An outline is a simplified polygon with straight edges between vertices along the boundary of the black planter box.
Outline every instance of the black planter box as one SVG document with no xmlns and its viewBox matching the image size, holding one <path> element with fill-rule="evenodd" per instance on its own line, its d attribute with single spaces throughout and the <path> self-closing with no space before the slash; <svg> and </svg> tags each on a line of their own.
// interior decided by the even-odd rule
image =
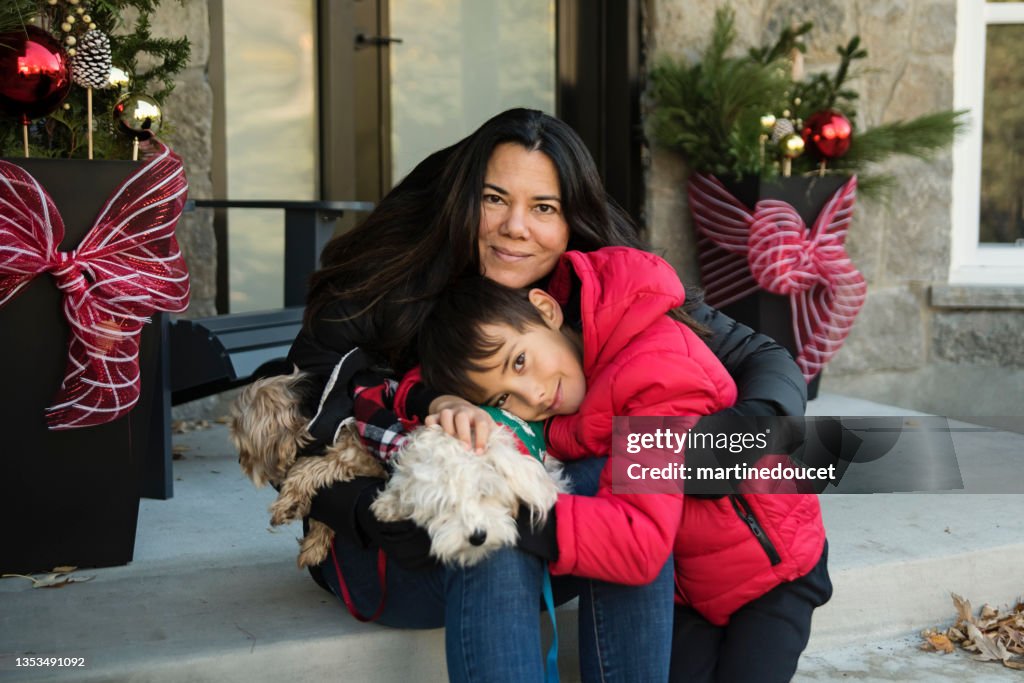
<svg viewBox="0 0 1024 683">
<path fill-rule="evenodd" d="M 768 180 L 755 176 L 747 177 L 740 180 L 720 178 L 725 188 L 752 212 L 758 201 L 768 198 L 782 200 L 793 206 L 808 229 L 812 228 L 818 215 L 832 196 L 849 180 L 849 176 L 835 175 L 779 178 Z M 798 351 L 792 325 L 790 297 L 760 290 L 755 293 L 730 304 L 720 307 L 722 312 L 760 332 L 772 337 L 795 357 Z M 808 399 L 816 398 L 821 376 L 819 372 L 808 385 Z"/>
<path fill-rule="evenodd" d="M 44 571 L 63 565 L 86 567 L 122 565 L 132 560 L 139 504 L 139 464 L 150 434 L 148 408 L 157 370 L 159 329 L 152 325 L 144 327 L 140 352 L 143 394 L 139 404 L 129 415 L 104 425 L 63 431 L 48 430 L 44 410 L 53 403 L 66 369 L 69 330 L 62 311 L 62 297 L 48 273 L 36 278 L 0 311 L 0 468 L 0 530 L 0 571 L 22 573 Z M 65 221 L 65 236 L 59 249 L 70 250 L 80 242 L 109 196 L 139 164 L 125 161 L 9 159 L 29 171 L 49 192 Z"/>
</svg>

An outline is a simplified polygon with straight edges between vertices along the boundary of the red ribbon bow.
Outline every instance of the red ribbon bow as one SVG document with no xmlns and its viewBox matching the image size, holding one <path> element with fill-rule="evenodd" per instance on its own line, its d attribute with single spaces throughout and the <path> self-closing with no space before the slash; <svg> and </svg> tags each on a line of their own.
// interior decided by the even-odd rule
<svg viewBox="0 0 1024 683">
<path fill-rule="evenodd" d="M 64 294 L 63 309 L 71 330 L 67 370 L 55 403 L 46 411 L 49 428 L 56 430 L 93 426 L 114 420 L 128 413 L 140 398 L 139 333 L 153 311 L 183 312 L 189 301 L 188 273 L 173 232 L 185 204 L 187 185 L 181 158 L 157 141 L 157 153 L 113 193 L 77 249 L 67 253 L 56 250 L 64 236 L 64 223 L 52 199 L 32 176 L 16 164 L 0 161 L 0 308 L 15 297 L 34 277 L 49 271 Z"/>
<path fill-rule="evenodd" d="M 702 277 L 709 304 L 722 307 L 755 292 L 759 287 L 773 293 L 790 296 L 795 341 L 798 349 L 796 360 L 806 380 L 810 381 L 840 349 L 866 299 L 866 282 L 847 255 L 844 244 L 856 195 L 856 177 L 852 178 L 831 197 L 809 231 L 793 207 L 781 200 L 765 199 L 757 203 L 753 214 L 713 176 L 694 174 L 689 185 L 690 206 L 700 237 Z"/>
</svg>

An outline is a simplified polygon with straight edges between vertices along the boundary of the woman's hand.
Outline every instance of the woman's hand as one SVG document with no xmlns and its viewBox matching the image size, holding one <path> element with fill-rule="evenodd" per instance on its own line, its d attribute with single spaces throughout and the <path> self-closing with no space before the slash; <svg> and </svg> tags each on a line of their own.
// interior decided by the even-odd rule
<svg viewBox="0 0 1024 683">
<path fill-rule="evenodd" d="M 495 424 L 490 415 L 479 407 L 459 397 L 451 395 L 441 395 L 432 401 L 429 407 L 430 415 L 424 420 L 427 426 L 439 425 L 445 432 L 457 438 L 477 453 L 483 453 L 490 433 Z"/>
</svg>

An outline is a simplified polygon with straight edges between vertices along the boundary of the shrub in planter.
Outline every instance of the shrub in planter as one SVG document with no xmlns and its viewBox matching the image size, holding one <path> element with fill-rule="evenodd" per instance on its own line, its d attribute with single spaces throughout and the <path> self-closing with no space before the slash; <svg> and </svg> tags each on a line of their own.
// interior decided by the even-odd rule
<svg viewBox="0 0 1024 683">
<path fill-rule="evenodd" d="M 898 153 L 924 157 L 949 144 L 964 124 L 964 112 L 944 111 L 859 131 L 854 111 L 858 94 L 846 85 L 853 63 L 867 57 L 857 36 L 836 49 L 841 59 L 835 73 L 802 74 L 803 36 L 813 28 L 810 23 L 784 30 L 774 44 L 753 48 L 743 55 L 734 54 L 734 14 L 729 8 L 717 10 L 710 42 L 697 61 L 663 59 L 650 73 L 651 135 L 657 143 L 680 154 L 693 174 L 689 182 L 690 206 L 698 236 L 698 258 L 707 301 L 744 323 L 773 336 L 792 352 L 809 383 L 812 398 L 822 366 L 839 350 L 866 296 L 866 285 L 846 255 L 843 245 L 858 191 L 867 196 L 880 196 L 895 179 L 871 172 L 868 165 Z"/>
</svg>

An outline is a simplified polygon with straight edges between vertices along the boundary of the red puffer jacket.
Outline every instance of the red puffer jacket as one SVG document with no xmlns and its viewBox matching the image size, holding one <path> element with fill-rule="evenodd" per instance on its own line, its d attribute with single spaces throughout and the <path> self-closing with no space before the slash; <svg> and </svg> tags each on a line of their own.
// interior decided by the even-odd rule
<svg viewBox="0 0 1024 683">
<path fill-rule="evenodd" d="M 677 601 L 693 605 L 711 622 L 723 625 L 734 610 L 779 584 L 808 573 L 820 557 L 825 537 L 816 495 L 752 495 L 708 500 L 668 494 L 612 494 L 610 460 L 595 497 L 561 495 L 556 506 L 559 559 L 550 567 L 553 574 L 572 574 L 627 584 L 641 584 L 654 579 L 672 551 L 675 555 Z M 637 250 L 615 247 L 588 253 L 567 252 L 551 277 L 548 290 L 564 305 L 578 285 L 583 339 L 583 367 L 588 386 L 585 400 L 576 414 L 554 418 L 547 425 L 548 450 L 559 459 L 573 459 L 609 453 L 613 417 L 637 415 L 672 416 L 705 415 L 730 407 L 736 400 L 736 386 L 720 362 L 692 330 L 664 314 L 683 303 L 685 292 L 675 271 L 662 258 Z"/>
</svg>

